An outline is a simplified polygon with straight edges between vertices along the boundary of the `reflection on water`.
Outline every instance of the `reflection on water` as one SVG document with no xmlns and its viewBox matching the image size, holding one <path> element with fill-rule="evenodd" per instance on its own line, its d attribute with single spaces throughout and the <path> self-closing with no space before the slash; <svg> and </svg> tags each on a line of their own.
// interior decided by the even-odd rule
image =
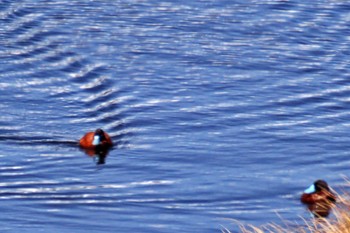
<svg viewBox="0 0 350 233">
<path fill-rule="evenodd" d="M 85 154 L 92 158 L 93 158 L 97 165 L 105 164 L 106 160 L 106 158 L 108 155 L 110 148 L 102 147 L 97 147 L 93 149 L 85 149 L 81 148 L 81 150 L 85 152 Z"/>
</svg>

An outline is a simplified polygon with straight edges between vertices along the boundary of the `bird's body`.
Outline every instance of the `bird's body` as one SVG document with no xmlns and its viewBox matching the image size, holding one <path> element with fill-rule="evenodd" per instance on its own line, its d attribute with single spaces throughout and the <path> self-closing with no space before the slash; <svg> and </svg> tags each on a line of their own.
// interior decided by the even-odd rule
<svg viewBox="0 0 350 233">
<path fill-rule="evenodd" d="M 336 202 L 336 198 L 334 194 L 330 189 L 325 181 L 321 180 L 317 180 L 316 182 L 307 189 L 305 190 L 301 196 L 301 201 L 305 204 L 313 204 L 321 202 L 326 202 L 332 203 Z"/>
<path fill-rule="evenodd" d="M 95 149 L 99 148 L 104 149 L 114 146 L 113 145 L 112 141 L 109 135 L 101 129 L 98 129 L 94 132 L 89 132 L 84 135 L 80 140 L 79 143 L 80 147 L 84 148 L 85 149 Z"/>
</svg>

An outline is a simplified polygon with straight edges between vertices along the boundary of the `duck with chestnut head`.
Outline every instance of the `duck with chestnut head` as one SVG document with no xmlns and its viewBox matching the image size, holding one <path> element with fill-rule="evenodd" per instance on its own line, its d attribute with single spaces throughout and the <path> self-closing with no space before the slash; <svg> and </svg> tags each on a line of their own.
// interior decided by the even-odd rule
<svg viewBox="0 0 350 233">
<path fill-rule="evenodd" d="M 79 143 L 80 147 L 81 147 L 85 149 L 107 148 L 109 148 L 113 146 L 112 140 L 111 139 L 109 135 L 101 129 L 98 129 L 94 132 L 89 132 L 84 135 L 80 140 Z"/>
<path fill-rule="evenodd" d="M 89 132 L 84 135 L 79 141 L 79 143 L 80 147 L 84 150 L 86 154 L 92 157 L 97 158 L 97 164 L 104 164 L 105 162 L 106 157 L 108 154 L 109 150 L 113 145 L 112 141 L 109 135 L 101 129 L 98 129 L 93 132 Z"/>
<path fill-rule="evenodd" d="M 316 180 L 310 187 L 305 190 L 301 196 L 301 202 L 307 205 L 309 210 L 317 217 L 324 217 L 328 216 L 333 205 L 336 201 L 336 197 L 329 187 L 326 181 L 322 180 Z"/>
<path fill-rule="evenodd" d="M 334 194 L 330 189 L 327 183 L 323 180 L 316 180 L 310 187 L 305 190 L 301 197 L 301 202 L 305 203 L 306 204 L 313 204 L 317 202 L 323 201 L 330 202 L 336 202 L 336 198 Z"/>
</svg>

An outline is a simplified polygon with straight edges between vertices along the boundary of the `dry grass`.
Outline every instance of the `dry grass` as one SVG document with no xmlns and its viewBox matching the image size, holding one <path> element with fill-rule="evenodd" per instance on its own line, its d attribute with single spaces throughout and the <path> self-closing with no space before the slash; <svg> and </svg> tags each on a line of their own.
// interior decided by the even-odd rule
<svg viewBox="0 0 350 233">
<path fill-rule="evenodd" d="M 332 209 L 332 217 L 326 218 L 315 218 L 308 220 L 304 220 L 305 224 L 303 226 L 297 227 L 285 225 L 269 224 L 257 227 L 252 225 L 244 225 L 240 223 L 237 223 L 240 229 L 241 233 L 298 233 L 350 233 L 350 199 L 348 194 L 344 194 L 342 195 L 338 195 L 338 200 L 336 205 Z M 222 229 L 222 233 L 231 233 L 231 231 L 226 228 Z"/>
</svg>

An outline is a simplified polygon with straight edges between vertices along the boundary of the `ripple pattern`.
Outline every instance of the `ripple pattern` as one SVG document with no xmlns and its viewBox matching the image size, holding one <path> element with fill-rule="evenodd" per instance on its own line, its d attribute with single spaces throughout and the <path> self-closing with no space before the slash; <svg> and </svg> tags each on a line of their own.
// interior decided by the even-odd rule
<svg viewBox="0 0 350 233">
<path fill-rule="evenodd" d="M 46 1 L 23 0 L 19 1 L 2 1 L 0 5 L 0 92 L 0 126 L 0 176 L 0 197 L 3 209 L 0 227 L 1 232 L 17 232 L 21 228 L 36 231 L 54 232 L 61 226 L 63 232 L 111 232 L 117 229 L 121 232 L 212 232 L 226 225 L 228 217 L 257 225 L 276 220 L 276 211 L 286 220 L 298 222 L 300 216 L 307 218 L 308 214 L 298 201 L 299 192 L 316 178 L 321 177 L 339 189 L 343 181 L 339 174 L 346 174 L 349 163 L 347 150 L 349 125 L 350 82 L 348 78 L 349 22 L 348 7 L 346 3 L 330 0 L 318 0 L 310 4 L 300 1 L 223 1 L 217 2 L 202 0 L 197 2 L 148 0 L 142 1 Z M 109 153 L 104 166 L 96 166 L 97 156 L 85 155 L 76 145 L 83 133 L 102 127 L 111 135 L 116 145 Z"/>
</svg>

